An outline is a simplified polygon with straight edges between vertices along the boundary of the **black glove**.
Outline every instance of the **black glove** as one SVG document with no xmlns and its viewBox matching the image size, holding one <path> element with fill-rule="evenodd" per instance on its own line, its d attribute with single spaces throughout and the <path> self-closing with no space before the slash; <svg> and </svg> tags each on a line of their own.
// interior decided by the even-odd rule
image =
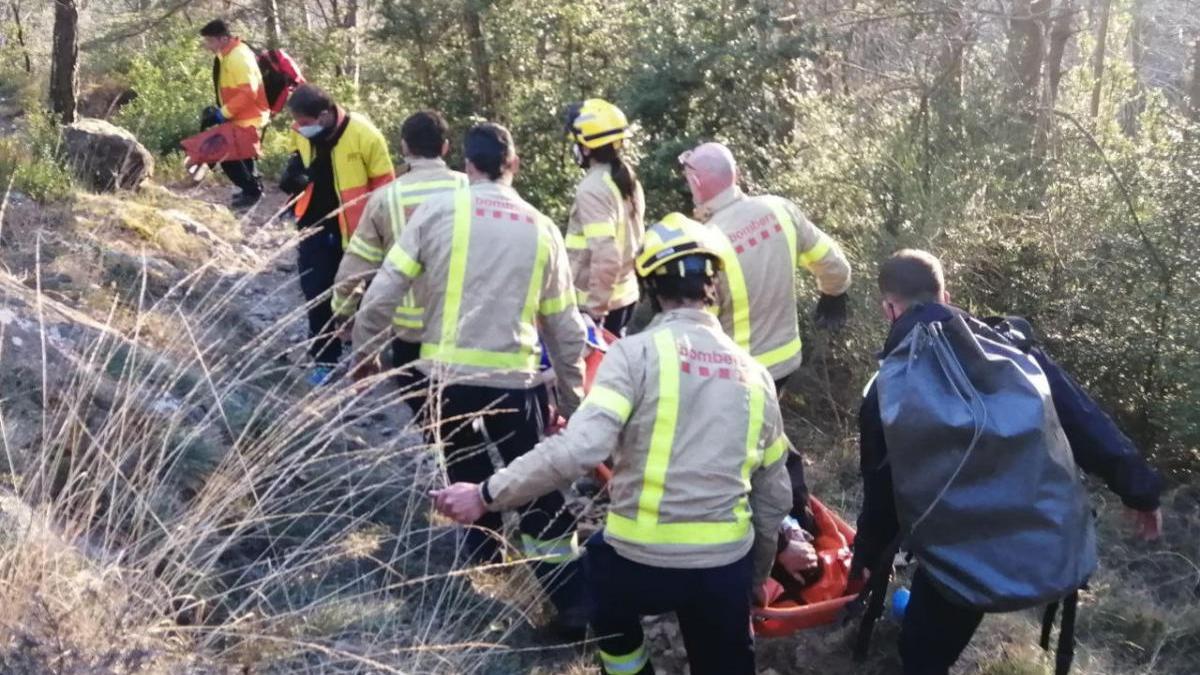
<svg viewBox="0 0 1200 675">
<path fill-rule="evenodd" d="M 200 126 L 202 131 L 208 129 L 221 123 L 222 120 L 219 108 L 212 106 L 207 106 L 201 111 L 200 118 Z"/>
<path fill-rule="evenodd" d="M 847 295 L 843 294 L 834 296 L 821 294 L 815 310 L 815 323 L 818 328 L 834 331 L 840 330 L 846 323 L 848 314 Z"/>
<path fill-rule="evenodd" d="M 297 153 L 293 153 L 290 158 L 283 171 L 280 178 L 279 187 L 285 193 L 291 195 L 302 193 L 311 181 L 300 157 Z"/>
</svg>

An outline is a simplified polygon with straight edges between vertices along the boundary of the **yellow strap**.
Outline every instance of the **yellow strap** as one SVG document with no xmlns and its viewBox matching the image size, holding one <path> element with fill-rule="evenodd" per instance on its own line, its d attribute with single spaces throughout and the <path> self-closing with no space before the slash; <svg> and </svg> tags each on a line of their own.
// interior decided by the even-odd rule
<svg viewBox="0 0 1200 675">
<path fill-rule="evenodd" d="M 599 222 L 586 224 L 582 226 L 583 235 L 586 239 L 605 238 L 616 238 L 616 229 L 613 223 L 608 221 Z"/>
<path fill-rule="evenodd" d="M 395 244 L 388 254 L 387 261 L 399 272 L 411 278 L 414 278 L 420 275 L 423 269 L 421 264 L 412 258 L 399 246 Z"/>
<path fill-rule="evenodd" d="M 384 257 L 384 251 L 364 241 L 356 235 L 349 242 L 346 252 L 353 254 L 361 258 L 367 262 L 377 265 L 383 261 Z"/>
<path fill-rule="evenodd" d="M 652 527 L 657 526 L 659 508 L 664 493 L 665 479 L 673 448 L 679 405 L 679 374 L 678 353 L 673 333 L 668 329 L 661 329 L 653 336 L 658 357 L 659 381 L 656 412 L 638 505 L 637 524 Z"/>
<path fill-rule="evenodd" d="M 648 661 L 648 655 L 644 643 L 631 653 L 617 655 L 600 650 L 601 661 L 606 675 L 634 675 L 644 669 Z"/>
<path fill-rule="evenodd" d="M 443 312 L 440 342 L 443 351 L 453 350 L 457 344 L 457 335 L 468 256 L 470 232 L 470 215 L 471 195 L 469 189 L 461 189 L 456 192 L 451 248 L 447 272 L 445 292 L 443 298 Z"/>
<path fill-rule="evenodd" d="M 550 298 L 542 300 L 539 305 L 538 313 L 544 316 L 556 314 L 576 307 L 575 291 L 569 290 L 555 298 Z"/>
<path fill-rule="evenodd" d="M 502 370 L 513 370 L 536 371 L 539 364 L 539 356 L 529 353 L 513 353 L 447 346 L 426 343 L 421 346 L 420 357 L 447 364 L 478 367 Z"/>
<path fill-rule="evenodd" d="M 806 268 L 810 268 L 826 256 L 833 248 L 833 242 L 826 234 L 821 233 L 816 243 L 806 251 L 801 254 L 799 260 Z"/>
<path fill-rule="evenodd" d="M 797 337 L 787 343 L 777 348 L 775 348 L 763 353 L 754 355 L 755 360 L 764 367 L 769 368 L 792 358 L 801 351 L 802 343 L 800 338 Z"/>
<path fill-rule="evenodd" d="M 584 235 L 571 233 L 573 234 L 567 234 L 564 241 L 567 249 L 574 250 L 587 250 L 587 239 Z"/>
<path fill-rule="evenodd" d="M 613 390 L 602 386 L 593 386 L 580 406 L 594 405 L 614 414 L 621 423 L 625 423 L 631 415 L 632 405 L 628 398 Z"/>
</svg>

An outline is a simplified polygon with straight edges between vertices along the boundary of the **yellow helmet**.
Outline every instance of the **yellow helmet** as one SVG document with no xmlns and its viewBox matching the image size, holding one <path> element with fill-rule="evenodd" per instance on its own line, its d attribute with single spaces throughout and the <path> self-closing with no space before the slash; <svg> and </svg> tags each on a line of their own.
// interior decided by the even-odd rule
<svg viewBox="0 0 1200 675">
<path fill-rule="evenodd" d="M 635 260 L 635 270 L 641 278 L 669 274 L 683 275 L 701 272 L 708 276 L 712 276 L 723 267 L 720 249 L 713 240 L 714 234 L 704 225 L 677 212 L 668 214 L 646 229 L 642 247 Z M 708 261 L 701 266 L 694 266 L 682 260 L 693 256 L 701 256 Z M 675 261 L 681 261 L 676 265 L 669 265 Z"/>
<path fill-rule="evenodd" d="M 566 131 L 569 137 L 577 143 L 587 148 L 592 149 L 615 143 L 619 147 L 621 141 L 632 137 L 625 114 L 616 106 L 602 99 L 595 98 L 570 104 L 566 112 Z"/>
</svg>

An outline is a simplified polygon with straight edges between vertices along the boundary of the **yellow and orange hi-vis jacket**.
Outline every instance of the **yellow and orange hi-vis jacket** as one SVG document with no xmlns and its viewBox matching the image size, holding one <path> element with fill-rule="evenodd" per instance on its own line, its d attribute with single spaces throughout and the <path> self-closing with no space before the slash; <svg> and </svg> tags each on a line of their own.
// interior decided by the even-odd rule
<svg viewBox="0 0 1200 675">
<path fill-rule="evenodd" d="M 394 180 L 395 173 L 386 141 L 382 134 L 369 120 L 357 113 L 348 113 L 338 107 L 336 128 L 345 127 L 332 151 L 332 162 L 335 187 L 341 206 L 338 218 L 343 246 L 348 245 L 362 217 L 370 193 Z M 315 155 L 313 143 L 292 129 L 292 146 L 299 155 L 305 169 L 312 164 Z M 310 184 L 294 207 L 295 216 L 299 218 L 307 211 L 314 187 Z"/>
<path fill-rule="evenodd" d="M 254 52 L 239 39 L 234 38 L 224 52 L 216 57 L 213 76 L 220 111 L 225 118 L 240 126 L 253 126 L 261 128 L 269 122 L 270 111 L 261 73 Z"/>
</svg>

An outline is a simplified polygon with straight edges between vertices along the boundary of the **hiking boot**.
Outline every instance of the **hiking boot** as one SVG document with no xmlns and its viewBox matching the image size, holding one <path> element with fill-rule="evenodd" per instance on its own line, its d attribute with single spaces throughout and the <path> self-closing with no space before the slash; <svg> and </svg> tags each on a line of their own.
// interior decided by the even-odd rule
<svg viewBox="0 0 1200 675">
<path fill-rule="evenodd" d="M 231 207 L 238 210 L 251 208 L 258 204 L 262 197 L 261 193 L 255 194 L 251 193 L 242 192 L 233 197 L 231 203 Z"/>
</svg>

